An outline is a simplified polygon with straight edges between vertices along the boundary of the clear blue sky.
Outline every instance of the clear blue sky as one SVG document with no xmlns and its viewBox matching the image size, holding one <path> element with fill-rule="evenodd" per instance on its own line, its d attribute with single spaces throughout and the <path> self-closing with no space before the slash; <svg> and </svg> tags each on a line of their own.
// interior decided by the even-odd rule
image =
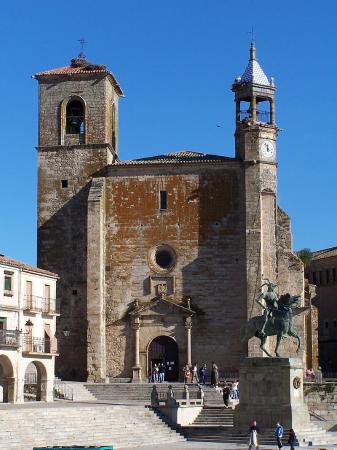
<svg viewBox="0 0 337 450">
<path fill-rule="evenodd" d="M 85 52 L 90 62 L 107 64 L 124 89 L 126 96 L 120 103 L 120 159 L 127 159 L 185 149 L 234 156 L 234 104 L 230 86 L 235 77 L 242 73 L 248 61 L 249 31 L 254 24 L 258 60 L 269 77 L 274 76 L 278 87 L 276 109 L 277 124 L 283 130 L 278 139 L 279 183 L 279 203 L 291 216 L 295 249 L 306 247 L 317 249 L 337 245 L 337 178 L 337 147 L 336 143 L 337 85 L 337 0 L 331 0 L 258 0 L 169 0 L 72 1 L 60 0 L 56 2 L 16 0 L 1 3 L 0 29 L 1 131 L 1 162 L 2 174 L 0 236 L 0 253 L 35 264 L 36 260 L 36 204 L 37 82 L 29 77 L 37 71 L 66 65 L 79 51 L 78 39 L 84 36 L 87 42 Z"/>
</svg>

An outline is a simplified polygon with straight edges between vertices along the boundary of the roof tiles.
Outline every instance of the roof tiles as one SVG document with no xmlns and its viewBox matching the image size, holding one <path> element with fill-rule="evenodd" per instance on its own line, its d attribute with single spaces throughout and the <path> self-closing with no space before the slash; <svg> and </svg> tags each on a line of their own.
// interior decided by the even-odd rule
<svg viewBox="0 0 337 450">
<path fill-rule="evenodd" d="M 31 272 L 56 278 L 59 276 L 57 274 L 40 268 L 33 266 L 27 264 L 7 257 L 2 255 L 0 255 L 0 264 L 2 264 L 16 268 L 22 269 L 23 271 L 27 272 Z"/>
<path fill-rule="evenodd" d="M 160 155 L 132 160 L 116 161 L 114 165 L 136 165 L 159 164 L 195 163 L 214 163 L 226 161 L 233 160 L 233 158 L 217 155 L 207 154 L 186 150 L 181 151 L 173 152 L 166 154 Z"/>
</svg>

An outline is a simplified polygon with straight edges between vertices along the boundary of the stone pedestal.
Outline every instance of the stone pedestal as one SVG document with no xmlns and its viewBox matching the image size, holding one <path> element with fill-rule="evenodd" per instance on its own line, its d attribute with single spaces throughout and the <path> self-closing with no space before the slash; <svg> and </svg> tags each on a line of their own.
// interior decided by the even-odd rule
<svg viewBox="0 0 337 450">
<path fill-rule="evenodd" d="M 266 358 L 257 357 L 253 358 L 245 358 L 241 361 L 239 383 L 240 381 L 240 403 L 236 410 L 234 418 L 234 427 L 247 429 L 255 419 L 261 428 L 267 428 L 274 427 L 278 420 L 285 428 L 293 428 L 298 431 L 310 427 L 309 413 L 303 397 L 303 366 L 300 358 Z"/>
</svg>

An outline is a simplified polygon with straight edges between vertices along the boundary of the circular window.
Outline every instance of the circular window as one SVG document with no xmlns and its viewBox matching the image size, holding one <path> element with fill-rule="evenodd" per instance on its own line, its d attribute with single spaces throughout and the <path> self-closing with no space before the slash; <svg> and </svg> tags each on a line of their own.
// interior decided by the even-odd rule
<svg viewBox="0 0 337 450">
<path fill-rule="evenodd" d="M 176 260 L 176 256 L 174 250 L 170 247 L 166 245 L 162 245 L 153 249 L 150 253 L 150 265 L 153 270 L 159 272 L 167 271 L 171 269 L 175 266 Z"/>
<path fill-rule="evenodd" d="M 158 265 L 159 266 L 163 269 L 167 269 L 171 267 L 173 262 L 172 254 L 167 250 L 163 249 L 159 250 L 157 250 L 155 254 L 155 260 Z"/>
</svg>

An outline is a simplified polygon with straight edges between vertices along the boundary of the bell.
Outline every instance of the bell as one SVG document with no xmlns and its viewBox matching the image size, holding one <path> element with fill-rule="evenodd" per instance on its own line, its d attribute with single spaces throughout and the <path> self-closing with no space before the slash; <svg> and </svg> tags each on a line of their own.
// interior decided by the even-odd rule
<svg viewBox="0 0 337 450">
<path fill-rule="evenodd" d="M 79 125 L 79 120 L 76 118 L 72 118 L 70 123 L 72 127 L 73 125 L 74 127 Z"/>
</svg>

